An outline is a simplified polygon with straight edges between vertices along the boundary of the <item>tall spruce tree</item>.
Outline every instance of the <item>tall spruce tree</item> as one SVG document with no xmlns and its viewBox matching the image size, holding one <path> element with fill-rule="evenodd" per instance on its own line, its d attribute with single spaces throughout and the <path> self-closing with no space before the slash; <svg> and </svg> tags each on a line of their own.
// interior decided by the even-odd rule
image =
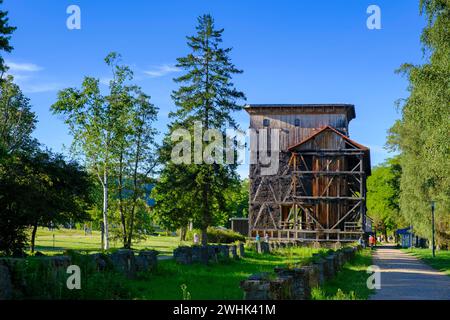
<svg viewBox="0 0 450 320">
<path fill-rule="evenodd" d="M 14 49 L 10 44 L 11 35 L 17 28 L 9 25 L 8 12 L 6 11 L 0 10 L 0 51 L 10 52 Z M 0 80 L 3 79 L 3 74 L 7 71 L 7 67 L 4 60 L 2 56 L 0 56 Z M 3 0 L 0 0 L 0 6 L 4 5 L 3 4 Z"/>
<path fill-rule="evenodd" d="M 173 80 L 181 86 L 171 95 L 178 109 L 169 115 L 173 120 L 171 129 L 182 128 L 188 129 L 192 134 L 195 123 L 201 123 L 203 132 L 210 129 L 218 130 L 224 139 L 227 128 L 239 129 L 231 114 L 244 108 L 239 102 L 246 99 L 244 93 L 237 90 L 232 81 L 232 75 L 243 73 L 231 61 L 229 55 L 232 48 L 221 48 L 223 29 L 216 29 L 211 15 L 203 15 L 198 18 L 197 31 L 196 35 L 188 37 L 188 46 L 191 51 L 188 55 L 177 59 L 177 67 L 185 71 L 183 75 Z M 205 161 L 194 164 L 168 164 L 164 169 L 161 176 L 160 184 L 170 182 L 178 181 L 176 192 L 180 195 L 179 199 L 190 199 L 191 208 L 187 211 L 192 213 L 193 219 L 202 232 L 201 243 L 207 245 L 207 228 L 214 223 L 214 217 L 224 212 L 226 208 L 225 190 L 237 182 L 236 163 L 231 164 L 224 161 L 225 154 L 214 154 L 214 161 Z M 165 212 L 175 214 L 181 209 L 174 203 L 173 208 L 166 203 Z M 168 189 L 161 184 L 158 189 Z M 174 174 L 178 174 L 178 177 L 169 178 Z M 173 166 L 177 166 L 179 170 L 175 170 Z M 189 180 L 191 183 L 182 183 Z M 205 146 L 204 141 L 202 151 Z"/>
</svg>

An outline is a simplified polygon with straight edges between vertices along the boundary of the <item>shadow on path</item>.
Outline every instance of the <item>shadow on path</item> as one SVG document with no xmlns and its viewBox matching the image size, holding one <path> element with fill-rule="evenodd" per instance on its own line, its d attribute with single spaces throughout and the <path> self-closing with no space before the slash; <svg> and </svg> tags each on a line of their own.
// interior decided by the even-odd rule
<svg viewBox="0 0 450 320">
<path fill-rule="evenodd" d="M 442 272 L 435 270 L 417 258 L 392 247 L 378 247 L 373 254 L 373 264 L 379 266 L 381 270 L 381 289 L 376 290 L 375 294 L 370 297 L 371 300 L 450 300 L 450 278 Z"/>
</svg>

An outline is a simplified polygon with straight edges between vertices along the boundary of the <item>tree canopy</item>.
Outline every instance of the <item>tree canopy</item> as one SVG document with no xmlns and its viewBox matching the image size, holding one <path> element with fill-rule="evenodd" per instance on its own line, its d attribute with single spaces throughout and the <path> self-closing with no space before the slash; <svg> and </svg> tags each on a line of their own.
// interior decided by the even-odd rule
<svg viewBox="0 0 450 320">
<path fill-rule="evenodd" d="M 404 64 L 399 71 L 408 77 L 410 96 L 406 99 L 399 102 L 399 107 L 402 113 L 402 118 L 391 128 L 388 142 L 391 147 L 401 151 L 400 163 L 402 168 L 402 175 L 400 185 L 400 211 L 407 221 L 411 221 L 415 231 L 419 236 L 431 239 L 431 201 L 436 201 L 436 212 L 437 242 L 442 245 L 449 245 L 450 239 L 450 150 L 450 3 L 445 0 L 420 0 L 421 13 L 427 17 L 427 25 L 423 31 L 422 40 L 426 62 L 421 65 Z"/>
<path fill-rule="evenodd" d="M 399 228 L 404 226 L 404 222 L 400 213 L 399 201 L 400 189 L 401 168 L 399 156 L 387 160 L 386 162 L 373 168 L 372 170 L 372 174 L 367 180 L 367 213 L 373 220 L 375 229 L 387 235 L 388 232 L 392 232 Z"/>
<path fill-rule="evenodd" d="M 7 11 L 0 10 L 0 51 L 11 52 L 13 48 L 10 43 L 11 35 L 17 28 L 9 25 L 9 18 L 7 17 L 8 13 Z M 4 59 L 0 54 L 0 82 L 3 78 L 3 75 L 8 69 L 5 63 Z M 3 0 L 0 0 L 0 7 L 3 3 Z"/>
<path fill-rule="evenodd" d="M 144 196 L 145 186 L 148 182 L 148 177 L 154 170 L 155 166 L 154 151 L 156 130 L 151 126 L 156 119 L 157 109 L 150 101 L 150 97 L 142 92 L 141 88 L 130 83 L 133 78 L 133 73 L 129 67 L 121 64 L 121 57 L 118 53 L 112 52 L 105 58 L 105 62 L 112 71 L 112 78 L 109 84 L 109 92 L 105 95 L 100 91 L 100 80 L 92 77 L 85 77 L 80 89 L 74 88 L 68 88 L 59 92 L 57 102 L 51 106 L 54 113 L 63 115 L 74 138 L 72 148 L 73 154 L 79 154 L 86 164 L 87 168 L 95 174 L 103 190 L 103 201 L 102 205 L 103 219 L 103 249 L 109 249 L 109 225 L 111 201 L 119 201 L 116 206 L 120 216 L 119 222 L 122 226 L 122 239 L 125 247 L 130 247 L 136 224 L 135 218 L 139 200 Z"/>
</svg>

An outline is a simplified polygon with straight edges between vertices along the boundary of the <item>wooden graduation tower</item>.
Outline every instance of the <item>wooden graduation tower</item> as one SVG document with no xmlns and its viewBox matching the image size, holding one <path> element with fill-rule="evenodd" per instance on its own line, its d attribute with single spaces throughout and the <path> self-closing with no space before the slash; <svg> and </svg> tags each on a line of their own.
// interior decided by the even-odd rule
<svg viewBox="0 0 450 320">
<path fill-rule="evenodd" d="M 261 169 L 265 167 L 258 161 L 250 166 L 249 233 L 250 237 L 268 234 L 272 239 L 285 240 L 318 241 L 355 241 L 366 230 L 366 179 L 370 172 L 370 152 L 368 148 L 350 139 L 348 128 L 349 122 L 356 117 L 354 105 L 343 104 L 304 105 L 247 105 L 246 110 L 250 116 L 250 127 L 254 133 L 250 141 L 251 150 L 255 150 L 257 145 L 272 144 L 272 137 L 277 130 L 279 134 L 279 151 L 278 170 L 273 175 L 263 175 Z M 263 151 L 251 152 L 258 160 Z"/>
</svg>

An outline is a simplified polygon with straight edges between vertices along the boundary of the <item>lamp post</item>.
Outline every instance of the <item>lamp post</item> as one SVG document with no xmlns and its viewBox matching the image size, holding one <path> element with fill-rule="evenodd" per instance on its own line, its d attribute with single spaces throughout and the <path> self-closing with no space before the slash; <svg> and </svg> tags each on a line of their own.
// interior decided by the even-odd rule
<svg viewBox="0 0 450 320">
<path fill-rule="evenodd" d="M 432 220 L 432 253 L 433 259 L 435 256 L 435 216 L 434 212 L 435 208 L 435 201 L 431 201 Z"/>
</svg>

